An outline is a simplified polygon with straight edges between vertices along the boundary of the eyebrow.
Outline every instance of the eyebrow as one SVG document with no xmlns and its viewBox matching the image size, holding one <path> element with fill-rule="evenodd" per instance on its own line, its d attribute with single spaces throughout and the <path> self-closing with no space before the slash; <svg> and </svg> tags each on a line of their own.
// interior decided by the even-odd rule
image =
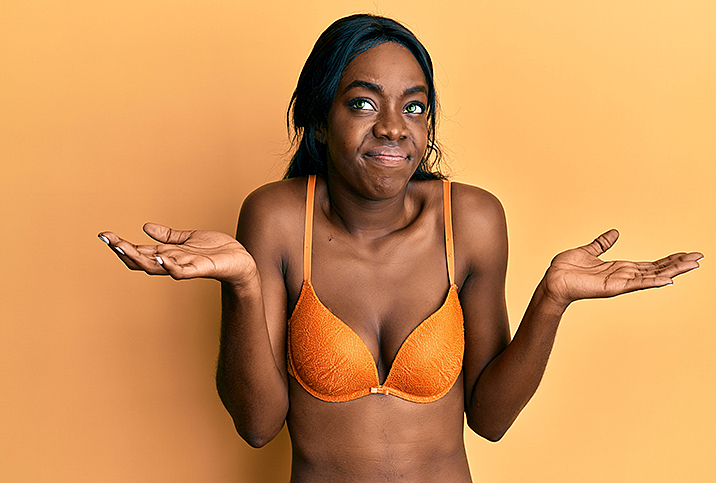
<svg viewBox="0 0 716 483">
<path fill-rule="evenodd" d="M 368 90 L 380 93 L 384 92 L 383 91 L 383 87 L 377 84 L 365 81 L 359 80 L 354 80 L 344 89 L 343 94 L 354 88 L 364 88 Z M 407 89 L 403 92 L 403 96 L 404 96 L 416 93 L 421 93 L 428 94 L 426 86 L 422 85 L 417 85 Z"/>
<path fill-rule="evenodd" d="M 344 89 L 343 94 L 354 88 L 358 87 L 377 92 L 382 92 L 383 90 L 382 86 L 378 85 L 379 84 L 371 83 L 366 81 L 358 80 L 354 80 Z"/>
</svg>

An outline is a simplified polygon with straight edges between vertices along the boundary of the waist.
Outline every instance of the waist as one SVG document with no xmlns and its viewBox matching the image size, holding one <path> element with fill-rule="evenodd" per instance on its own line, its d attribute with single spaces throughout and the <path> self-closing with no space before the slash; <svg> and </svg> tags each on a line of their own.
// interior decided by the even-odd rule
<svg viewBox="0 0 716 483">
<path fill-rule="evenodd" d="M 470 481 L 464 447 L 463 430 L 464 426 L 462 376 L 449 392 L 437 401 L 425 404 L 413 403 L 390 395 L 372 394 L 348 402 L 332 403 L 319 400 L 305 392 L 299 384 L 291 378 L 291 404 L 287 421 L 293 447 L 293 463 L 294 481 L 320 482 L 325 481 L 395 481 L 390 475 L 415 476 L 399 481 Z"/>
</svg>

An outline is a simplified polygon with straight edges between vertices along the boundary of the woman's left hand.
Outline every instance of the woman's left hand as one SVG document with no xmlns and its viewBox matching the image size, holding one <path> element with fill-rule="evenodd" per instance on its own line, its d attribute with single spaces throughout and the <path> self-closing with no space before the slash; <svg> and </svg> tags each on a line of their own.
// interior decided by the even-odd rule
<svg viewBox="0 0 716 483">
<path fill-rule="evenodd" d="M 670 285 L 674 277 L 699 267 L 698 261 L 704 256 L 697 252 L 673 254 L 653 262 L 611 261 L 603 261 L 599 257 L 612 247 L 619 237 L 618 231 L 613 229 L 597 237 L 592 243 L 560 253 L 553 260 L 543 280 L 547 296 L 558 305 L 565 308 L 572 302 L 581 299 L 610 297 L 634 291 Z"/>
</svg>

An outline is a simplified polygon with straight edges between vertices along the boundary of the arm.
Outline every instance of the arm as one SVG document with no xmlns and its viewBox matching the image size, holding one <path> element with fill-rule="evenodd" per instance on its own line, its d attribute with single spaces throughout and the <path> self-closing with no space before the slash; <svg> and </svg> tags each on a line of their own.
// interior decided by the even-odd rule
<svg viewBox="0 0 716 483">
<path fill-rule="evenodd" d="M 276 196 L 260 189 L 247 198 L 243 204 L 237 229 L 237 238 L 254 256 L 258 270 L 248 285 L 222 282 L 222 319 L 221 340 L 217 373 L 217 387 L 222 401 L 234 420 L 238 432 L 251 446 L 260 447 L 272 440 L 283 426 L 288 410 L 288 387 L 285 352 L 287 320 L 286 308 L 287 302 L 286 288 L 283 276 L 282 248 L 285 238 L 276 222 L 281 217 L 277 215 Z"/>
<path fill-rule="evenodd" d="M 607 232 L 588 245 L 561 253 L 553 261 L 535 291 L 514 338 L 510 341 L 504 298 L 504 285 L 507 256 L 507 237 L 503 211 L 495 197 L 481 195 L 465 202 L 465 208 L 471 208 L 472 228 L 465 231 L 464 236 L 469 236 L 469 269 L 460 296 L 465 314 L 466 334 L 465 378 L 467 424 L 476 432 L 493 442 L 502 437 L 535 392 L 543 375 L 562 315 L 571 302 L 585 298 L 609 297 L 633 291 L 666 285 L 677 275 L 698 267 L 699 253 L 678 253 L 655 262 L 604 262 L 597 258 L 613 245 L 619 234 L 614 230 Z"/>
<path fill-rule="evenodd" d="M 145 231 L 162 245 L 135 245 L 110 232 L 99 234 L 131 270 L 141 270 L 153 275 L 169 275 L 176 279 L 211 278 L 221 281 L 222 290 L 222 318 L 221 341 L 217 374 L 217 388 L 222 401 L 233 418 L 237 431 L 251 446 L 261 446 L 271 440 L 282 428 L 288 408 L 288 392 L 285 371 L 280 364 L 281 357 L 274 358 L 275 347 L 285 338 L 285 307 L 286 293 L 281 274 L 271 270 L 266 261 L 277 255 L 276 234 L 262 243 L 257 242 L 271 231 L 271 217 L 267 217 L 266 197 L 251 195 L 244 204 L 239 224 L 239 234 L 247 228 L 252 232 L 244 235 L 246 246 L 256 250 L 252 255 L 235 239 L 223 233 L 200 231 L 180 231 L 154 224 L 145 224 Z M 267 323 L 267 313 L 273 316 L 273 324 Z M 282 312 L 283 324 L 275 322 Z"/>
</svg>

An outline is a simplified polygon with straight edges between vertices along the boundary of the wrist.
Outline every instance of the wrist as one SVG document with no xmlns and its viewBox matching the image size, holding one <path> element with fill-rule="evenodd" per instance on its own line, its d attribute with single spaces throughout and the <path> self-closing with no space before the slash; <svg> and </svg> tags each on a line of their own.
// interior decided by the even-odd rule
<svg viewBox="0 0 716 483">
<path fill-rule="evenodd" d="M 571 302 L 563 299 L 557 295 L 550 289 L 547 281 L 548 275 L 545 276 L 538 285 L 534 294 L 533 299 L 540 307 L 543 311 L 560 316 L 564 313 Z"/>
<path fill-rule="evenodd" d="M 223 288 L 235 293 L 245 293 L 253 291 L 261 291 L 261 285 L 259 273 L 254 265 L 253 269 L 242 273 L 240 277 L 232 278 L 228 278 L 221 280 L 222 286 Z"/>
</svg>

